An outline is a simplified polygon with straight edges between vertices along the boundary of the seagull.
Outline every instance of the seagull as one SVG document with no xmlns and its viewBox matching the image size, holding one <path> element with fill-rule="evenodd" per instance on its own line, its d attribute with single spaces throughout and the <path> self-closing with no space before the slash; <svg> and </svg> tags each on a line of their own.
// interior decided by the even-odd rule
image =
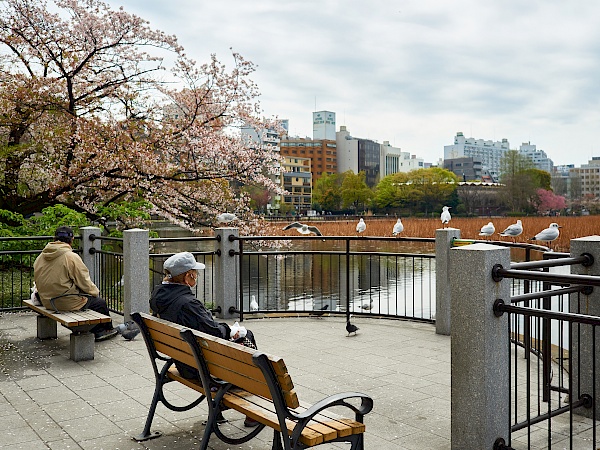
<svg viewBox="0 0 600 450">
<path fill-rule="evenodd" d="M 480 231 L 479 236 L 485 236 L 487 237 L 493 235 L 495 231 L 495 228 L 492 222 L 488 222 L 488 224 L 483 226 Z"/>
<path fill-rule="evenodd" d="M 532 238 L 529 239 L 531 240 L 550 242 L 556 240 L 559 236 L 559 228 L 562 228 L 556 223 L 551 223 L 549 227 L 541 231 Z"/>
<path fill-rule="evenodd" d="M 259 307 L 258 303 L 257 303 L 255 295 L 253 295 L 251 296 L 250 309 L 252 311 L 258 311 Z"/>
<path fill-rule="evenodd" d="M 237 220 L 237 216 L 235 214 L 229 213 L 222 213 L 218 215 L 217 214 L 217 218 L 218 222 L 222 223 L 226 223 L 231 222 Z"/>
<path fill-rule="evenodd" d="M 365 231 L 366 229 L 366 224 L 362 218 L 361 217 L 356 227 L 356 232 L 361 233 Z"/>
<path fill-rule="evenodd" d="M 516 224 L 512 224 L 507 227 L 503 232 L 499 233 L 501 235 L 499 236 L 508 237 L 512 237 L 514 242 L 516 237 L 522 234 L 523 230 L 522 224 L 521 220 L 517 220 Z"/>
<path fill-rule="evenodd" d="M 329 304 L 325 304 L 322 308 L 315 310 L 310 313 L 310 315 L 316 317 L 321 318 L 325 313 L 329 307 Z"/>
<path fill-rule="evenodd" d="M 449 210 L 452 207 L 444 206 L 440 218 L 442 223 L 445 229 L 445 225 L 447 225 L 451 219 L 451 216 Z"/>
<path fill-rule="evenodd" d="M 347 337 L 348 335 L 349 337 L 351 333 L 355 333 L 353 334 L 356 335 L 356 333 L 359 329 L 358 327 L 350 323 L 349 319 L 348 318 L 346 325 L 346 329 L 348 333 Z"/>
<path fill-rule="evenodd" d="M 290 224 L 283 228 L 283 230 L 288 230 L 292 228 L 294 228 L 300 233 L 305 235 L 313 233 L 318 236 L 322 236 L 322 234 L 316 226 L 311 226 L 297 222 L 294 222 Z"/>
<path fill-rule="evenodd" d="M 396 223 L 393 228 L 393 235 L 395 236 L 403 232 L 404 228 L 404 226 L 402 223 L 400 218 L 398 218 Z"/>
<path fill-rule="evenodd" d="M 139 327 L 133 321 L 129 321 L 124 323 L 117 326 L 116 328 L 117 332 L 123 336 L 127 340 L 133 340 L 140 332 Z"/>
</svg>

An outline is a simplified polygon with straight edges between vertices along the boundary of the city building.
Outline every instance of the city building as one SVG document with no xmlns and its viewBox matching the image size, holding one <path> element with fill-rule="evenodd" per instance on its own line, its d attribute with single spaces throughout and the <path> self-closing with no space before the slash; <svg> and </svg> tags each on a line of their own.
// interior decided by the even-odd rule
<svg viewBox="0 0 600 450">
<path fill-rule="evenodd" d="M 424 168 L 424 160 L 415 156 L 417 155 L 412 155 L 408 152 L 404 152 L 399 148 L 394 147 L 389 144 L 389 141 L 384 141 L 381 147 L 381 156 L 380 167 L 384 168 L 382 176 L 385 176 L 401 172 L 408 172 L 412 170 Z"/>
<path fill-rule="evenodd" d="M 381 145 L 373 140 L 357 138 L 352 137 L 345 126 L 341 126 L 339 131 L 336 133 L 337 153 L 337 162 L 338 172 L 341 173 L 351 170 L 357 174 L 362 171 L 366 174 L 365 182 L 370 187 L 375 186 L 379 181 L 381 177 Z"/>
<path fill-rule="evenodd" d="M 569 174 L 570 174 L 571 182 L 570 196 L 572 199 L 581 197 L 591 199 L 600 199 L 600 157 L 591 157 L 593 158 L 579 168 L 571 168 Z M 578 184 L 577 188 L 575 188 L 574 184 Z"/>
<path fill-rule="evenodd" d="M 332 140 L 336 140 L 336 116 L 334 112 L 326 111 L 319 111 L 317 112 L 313 112 L 313 139 L 317 140 L 319 139 Z"/>
<path fill-rule="evenodd" d="M 571 173 L 571 170 L 575 168 L 574 164 L 570 164 L 568 165 L 564 165 L 554 166 L 551 175 L 551 184 L 553 191 L 556 195 L 561 195 L 567 198 L 572 199 L 572 181 L 575 176 L 579 176 L 575 172 Z"/>
<path fill-rule="evenodd" d="M 305 158 L 311 159 L 311 165 L 312 179 L 313 183 L 326 174 L 333 174 L 337 173 L 337 146 L 335 140 L 317 139 L 304 138 L 284 136 L 280 142 L 280 151 L 282 156 L 290 157 Z"/>
<path fill-rule="evenodd" d="M 461 158 L 445 159 L 443 163 L 443 168 L 452 172 L 459 177 L 460 181 L 472 181 L 476 180 L 478 181 L 482 180 L 482 163 L 479 158 L 467 157 L 459 157 Z"/>
<path fill-rule="evenodd" d="M 287 192 L 283 197 L 283 202 L 293 206 L 296 211 L 300 214 L 305 214 L 311 209 L 312 199 L 312 185 L 311 158 L 292 156 L 284 156 L 283 161 L 283 175 L 282 186 Z"/>
<path fill-rule="evenodd" d="M 543 150 L 538 150 L 535 145 L 530 144 L 530 142 L 522 144 L 519 149 L 519 153 L 524 156 L 528 157 L 532 162 L 535 168 L 546 171 L 552 175 L 553 169 L 553 162 L 547 155 Z"/>
<path fill-rule="evenodd" d="M 444 146 L 444 160 L 449 159 L 455 159 L 463 157 L 471 157 L 480 160 L 482 165 L 482 169 L 487 171 L 494 181 L 498 181 L 500 173 L 501 161 L 505 154 L 509 149 L 509 143 L 507 139 L 503 137 L 502 141 L 497 141 L 469 138 L 465 138 L 462 132 L 457 132 L 453 145 Z"/>
</svg>

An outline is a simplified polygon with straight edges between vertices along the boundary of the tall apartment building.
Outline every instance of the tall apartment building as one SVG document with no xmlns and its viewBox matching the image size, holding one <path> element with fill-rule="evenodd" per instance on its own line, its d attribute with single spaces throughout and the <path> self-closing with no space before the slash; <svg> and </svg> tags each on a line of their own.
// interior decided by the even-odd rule
<svg viewBox="0 0 600 450">
<path fill-rule="evenodd" d="M 292 205 L 299 214 L 304 214 L 311 209 L 312 199 L 312 185 L 311 162 L 311 158 L 290 156 L 283 157 L 283 187 L 288 193 L 284 195 L 284 203 Z"/>
<path fill-rule="evenodd" d="M 341 126 L 339 131 L 336 133 L 337 153 L 337 160 L 338 172 L 341 173 L 351 170 L 355 173 L 365 172 L 366 176 L 366 184 L 370 187 L 375 186 L 381 177 L 381 145 L 374 141 L 366 139 L 355 138 L 351 136 L 345 125 Z"/>
<path fill-rule="evenodd" d="M 284 136 L 280 142 L 280 151 L 282 156 L 301 158 L 307 158 L 311 160 L 311 170 L 313 183 L 326 174 L 333 174 L 337 173 L 337 146 L 335 140 L 303 138 Z"/>
<path fill-rule="evenodd" d="M 424 160 L 421 158 L 417 158 L 416 155 L 412 155 L 408 152 L 404 152 L 399 148 L 394 147 L 389 144 L 389 141 L 384 141 L 381 147 L 381 158 L 380 165 L 383 169 L 382 177 L 396 173 L 403 172 L 408 172 L 412 170 L 424 168 Z"/>
<path fill-rule="evenodd" d="M 524 156 L 528 157 L 532 162 L 535 168 L 546 171 L 552 175 L 553 169 L 553 162 L 547 155 L 543 150 L 538 150 L 535 145 L 530 144 L 530 142 L 522 144 L 519 149 L 519 153 Z"/>
<path fill-rule="evenodd" d="M 583 197 L 587 197 L 591 199 L 600 199 L 600 157 L 593 157 L 588 163 L 583 165 L 579 168 L 570 169 L 571 181 L 573 184 L 574 179 L 579 179 L 580 195 Z M 571 192 L 573 198 L 578 196 L 575 193 Z"/>
<path fill-rule="evenodd" d="M 462 132 L 457 132 L 453 145 L 444 146 L 444 159 L 455 159 L 463 157 L 471 157 L 480 160 L 482 164 L 482 169 L 485 169 L 490 174 L 494 182 L 498 180 L 500 173 L 500 162 L 509 148 L 509 143 L 507 139 L 503 137 L 502 141 L 497 141 L 469 138 L 465 138 Z"/>
</svg>

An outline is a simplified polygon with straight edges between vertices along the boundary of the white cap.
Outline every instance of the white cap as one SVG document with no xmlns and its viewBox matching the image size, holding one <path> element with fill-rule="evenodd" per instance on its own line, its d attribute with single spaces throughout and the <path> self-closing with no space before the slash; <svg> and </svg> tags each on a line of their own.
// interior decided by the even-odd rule
<svg viewBox="0 0 600 450">
<path fill-rule="evenodd" d="M 205 264 L 197 262 L 195 258 L 192 253 L 188 252 L 180 252 L 182 253 L 177 253 L 168 258 L 163 264 L 163 268 L 168 271 L 171 276 L 176 276 L 193 269 L 205 269 Z"/>
</svg>

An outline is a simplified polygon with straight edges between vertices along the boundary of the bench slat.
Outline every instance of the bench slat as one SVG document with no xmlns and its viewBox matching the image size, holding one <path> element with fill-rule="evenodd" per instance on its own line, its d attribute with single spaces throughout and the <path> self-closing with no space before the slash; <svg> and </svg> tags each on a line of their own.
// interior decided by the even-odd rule
<svg viewBox="0 0 600 450">
<path fill-rule="evenodd" d="M 92 310 L 78 311 L 66 311 L 57 313 L 42 306 L 36 305 L 30 300 L 24 300 L 23 304 L 35 311 L 58 322 L 67 327 L 74 327 L 84 325 L 93 325 L 101 323 L 110 322 L 111 318 L 110 317 Z"/>
</svg>

